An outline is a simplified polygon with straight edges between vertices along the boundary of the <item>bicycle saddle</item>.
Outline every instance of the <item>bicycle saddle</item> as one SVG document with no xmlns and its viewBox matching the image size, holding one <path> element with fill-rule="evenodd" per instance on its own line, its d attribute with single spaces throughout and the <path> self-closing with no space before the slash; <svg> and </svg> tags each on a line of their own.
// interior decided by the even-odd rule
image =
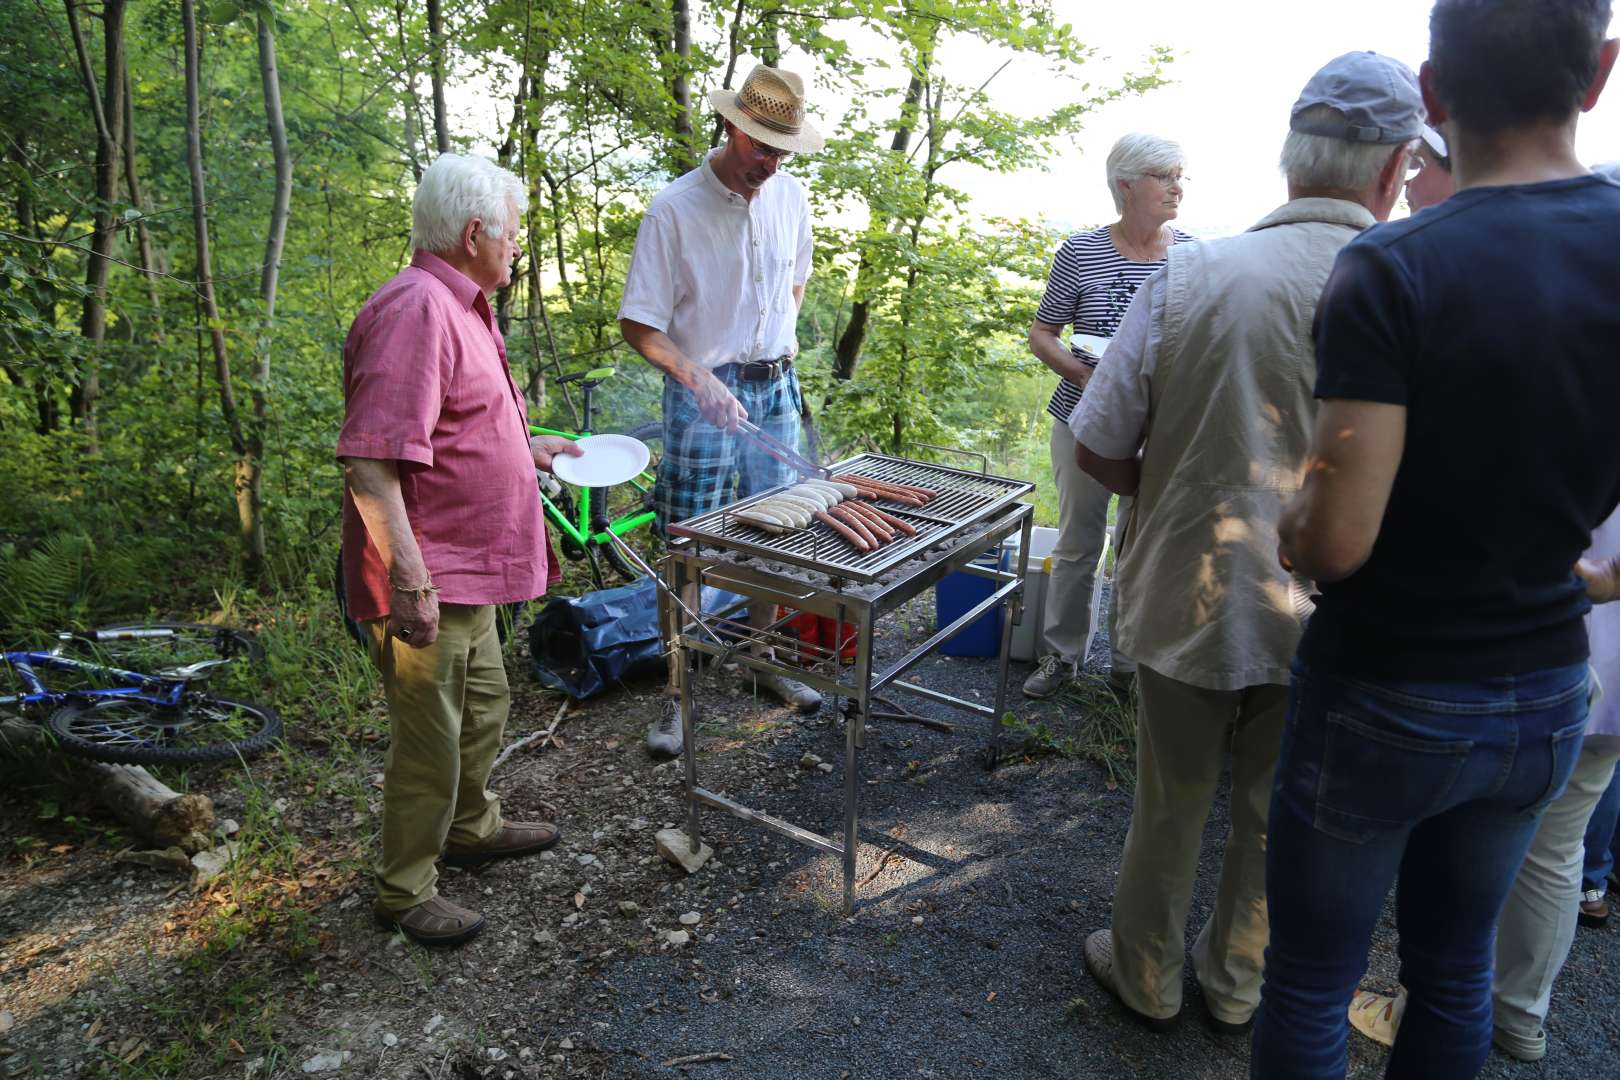
<svg viewBox="0 0 1620 1080">
<path fill-rule="evenodd" d="M 611 367 L 600 367 L 592 369 L 566 374 L 554 380 L 554 385 L 563 385 L 574 381 L 586 380 L 586 385 L 591 386 L 597 385 L 616 374 L 616 369 Z"/>
<path fill-rule="evenodd" d="M 205 677 L 213 668 L 230 663 L 229 659 L 208 659 L 186 665 L 161 669 L 155 675 L 161 679 L 180 682 L 196 680 Z"/>
</svg>

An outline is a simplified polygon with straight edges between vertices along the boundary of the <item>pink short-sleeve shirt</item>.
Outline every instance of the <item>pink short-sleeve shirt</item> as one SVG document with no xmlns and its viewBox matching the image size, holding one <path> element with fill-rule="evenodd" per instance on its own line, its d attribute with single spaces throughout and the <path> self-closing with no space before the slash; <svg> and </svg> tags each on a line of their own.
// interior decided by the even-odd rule
<svg viewBox="0 0 1620 1080">
<path fill-rule="evenodd" d="M 550 566 L 523 398 L 508 369 L 504 343 L 484 294 L 471 279 L 430 253 L 416 251 L 410 266 L 379 288 L 357 315 L 344 346 L 345 419 L 337 442 L 337 457 L 395 460 L 407 515 L 442 603 L 499 604 L 532 599 L 546 591 Z M 351 497 L 346 490 L 343 523 L 344 577 L 350 617 L 363 620 L 387 616 L 391 592 L 386 570 Z"/>
</svg>

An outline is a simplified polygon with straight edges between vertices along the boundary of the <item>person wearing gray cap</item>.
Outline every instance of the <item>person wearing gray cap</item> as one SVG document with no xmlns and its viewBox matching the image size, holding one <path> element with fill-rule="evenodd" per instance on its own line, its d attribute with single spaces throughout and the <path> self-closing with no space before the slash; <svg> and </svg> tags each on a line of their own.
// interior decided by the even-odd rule
<svg viewBox="0 0 1620 1080">
<path fill-rule="evenodd" d="M 1577 117 L 1596 103 L 1620 46 L 1605 39 L 1610 0 L 1439 0 L 1431 13 L 1431 50 L 1420 76 L 1430 121 L 1445 134 L 1458 191 L 1441 205 L 1365 233 L 1341 251 L 1315 315 L 1318 415 L 1305 482 L 1281 519 L 1280 560 L 1317 581 L 1319 596 L 1295 661 L 1289 714 L 1270 812 L 1267 887 L 1272 933 L 1251 1054 L 1251 1077 L 1299 1080 L 1345 1076 L 1348 1004 L 1366 965 L 1367 949 L 1395 880 L 1401 978 L 1410 993 L 1385 1076 L 1445 1080 L 1477 1076 L 1492 1043 L 1492 966 L 1499 917 L 1543 814 L 1565 788 L 1581 752 L 1589 692 L 1585 612 L 1613 591 L 1580 556 L 1620 500 L 1620 454 L 1615 453 L 1612 415 L 1620 384 L 1613 343 L 1620 338 L 1620 188 L 1588 173 L 1573 152 Z"/>
<path fill-rule="evenodd" d="M 1271 559 L 1280 508 L 1297 487 L 1315 411 L 1310 319 L 1338 249 L 1391 212 L 1424 116 L 1416 75 L 1395 60 L 1366 52 L 1333 60 L 1312 78 L 1295 104 L 1281 157 L 1290 200 L 1240 236 L 1170 247 L 1166 265 L 1142 284 L 1070 420 L 1077 465 L 1113 492 L 1136 495 L 1117 566 L 1120 649 L 1138 662 L 1138 781 L 1108 929 L 1096 930 L 1084 944 L 1084 962 L 1095 979 L 1149 1028 L 1164 1028 L 1178 1016 L 1182 1003 L 1185 926 L 1207 820 L 1226 760 L 1230 758 L 1232 822 L 1212 913 L 1192 950 L 1207 1025 L 1224 1035 L 1244 1032 L 1259 1000 L 1262 956 L 1268 936 L 1265 900 L 1266 812 L 1287 703 L 1288 668 L 1308 609 L 1308 590 Z"/>
</svg>

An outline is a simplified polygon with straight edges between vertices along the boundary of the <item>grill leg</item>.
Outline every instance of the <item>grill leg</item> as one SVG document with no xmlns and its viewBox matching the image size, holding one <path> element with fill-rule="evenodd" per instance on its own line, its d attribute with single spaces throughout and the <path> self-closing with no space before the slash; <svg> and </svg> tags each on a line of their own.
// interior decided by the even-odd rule
<svg viewBox="0 0 1620 1080">
<path fill-rule="evenodd" d="M 695 794 L 698 785 L 695 743 L 695 729 L 693 709 L 693 670 L 699 655 L 681 644 L 681 637 L 678 632 L 672 640 L 679 694 L 685 776 L 688 807 L 688 839 L 690 853 L 697 854 L 701 848 L 699 825 L 699 803 Z M 674 576 L 677 595 L 686 583 L 685 567 L 676 561 Z M 677 625 L 683 624 L 684 620 L 676 608 Z"/>
<path fill-rule="evenodd" d="M 989 760 L 992 764 L 999 760 L 1001 730 L 1006 698 L 1010 658 L 1010 644 L 1013 628 L 1013 619 L 1004 617 L 1002 624 L 994 710 L 991 721 Z M 1021 528 L 1021 539 L 1016 569 L 1019 591 L 1014 594 L 1016 604 L 1021 604 L 1023 600 L 1023 590 L 1026 586 L 1028 557 L 1031 538 L 1033 515 L 1026 508 Z"/>
<path fill-rule="evenodd" d="M 844 775 L 845 817 L 843 861 L 843 909 L 846 917 L 853 913 L 854 899 L 853 895 L 858 853 L 858 833 L 859 751 L 864 745 L 864 726 L 871 704 L 872 644 L 873 627 L 870 612 L 861 614 L 859 619 L 854 683 L 855 691 L 854 707 L 846 725 L 846 755 Z M 845 610 L 841 605 L 837 614 L 839 625 L 843 625 Z"/>
</svg>

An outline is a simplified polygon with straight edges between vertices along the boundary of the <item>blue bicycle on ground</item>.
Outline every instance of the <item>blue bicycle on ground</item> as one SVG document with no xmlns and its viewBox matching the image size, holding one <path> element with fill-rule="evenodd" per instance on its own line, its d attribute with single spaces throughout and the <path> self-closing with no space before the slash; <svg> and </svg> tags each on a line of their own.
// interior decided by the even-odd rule
<svg viewBox="0 0 1620 1080">
<path fill-rule="evenodd" d="M 187 623 L 147 623 L 110 626 L 84 633 L 58 633 L 56 645 L 48 650 L 8 651 L 0 655 L 0 721 L 43 721 L 66 752 L 93 760 L 126 764 L 190 764 L 237 759 L 265 750 L 281 738 L 282 720 L 269 706 L 205 693 L 201 684 L 225 664 L 263 659 L 263 650 L 250 632 L 230 628 Z"/>
</svg>

